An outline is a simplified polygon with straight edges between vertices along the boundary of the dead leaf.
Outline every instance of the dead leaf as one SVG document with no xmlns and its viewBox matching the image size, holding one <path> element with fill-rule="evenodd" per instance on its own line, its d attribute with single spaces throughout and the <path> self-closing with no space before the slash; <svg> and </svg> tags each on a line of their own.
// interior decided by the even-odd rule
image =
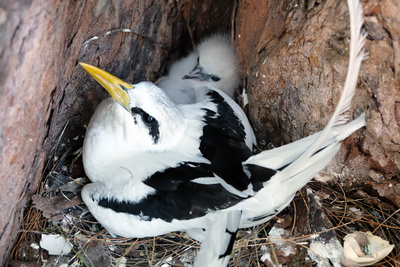
<svg viewBox="0 0 400 267">
<path fill-rule="evenodd" d="M 62 196 L 48 197 L 42 197 L 39 193 L 32 196 L 33 205 L 36 209 L 42 211 L 44 217 L 52 221 L 58 221 L 63 219 L 64 215 L 64 210 L 81 204 L 82 203 L 81 199 L 76 196 L 70 199 L 68 199 Z"/>
</svg>

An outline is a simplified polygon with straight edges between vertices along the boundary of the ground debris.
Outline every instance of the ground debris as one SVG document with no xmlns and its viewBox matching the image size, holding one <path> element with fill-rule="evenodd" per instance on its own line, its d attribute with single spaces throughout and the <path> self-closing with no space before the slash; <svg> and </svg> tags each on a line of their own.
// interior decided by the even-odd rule
<svg viewBox="0 0 400 267">
<path fill-rule="evenodd" d="M 91 267 L 102 266 L 106 267 L 111 266 L 111 258 L 108 252 L 107 253 L 106 245 L 102 242 L 98 240 L 92 240 L 82 235 L 76 235 L 74 241 L 79 247 L 82 252 L 81 261 L 84 262 L 87 266 Z"/>
<path fill-rule="evenodd" d="M 78 205 L 82 204 L 82 200 L 77 196 L 72 195 L 70 199 L 69 197 L 62 195 L 64 196 L 43 197 L 39 194 L 32 195 L 32 200 L 34 207 L 38 210 L 42 211 L 43 216 L 51 221 L 58 221 L 63 219 L 66 212 L 65 211 Z"/>
<path fill-rule="evenodd" d="M 134 238 L 113 238 L 92 216 L 80 198 L 80 193 L 84 185 L 89 182 L 87 178 L 73 178 L 82 176 L 76 173 L 69 173 L 68 160 L 67 167 L 47 174 L 40 190 L 32 198 L 32 205 L 27 211 L 23 228 L 19 243 L 15 247 L 9 266 L 70 266 L 74 267 L 99 266 L 147 266 L 180 267 L 191 266 L 199 248 L 199 243 L 191 239 L 184 233 L 173 233 L 162 236 L 138 239 Z M 323 262 L 330 264 L 334 259 L 325 256 L 326 249 L 331 247 L 332 242 L 339 248 L 345 234 L 355 231 L 374 231 L 392 244 L 400 245 L 400 223 L 399 213 L 389 204 L 367 194 L 360 189 L 352 191 L 352 198 L 346 197 L 343 190 L 337 191 L 337 183 L 315 182 L 308 184 L 313 192 L 302 190 L 293 201 L 291 205 L 274 218 L 265 224 L 251 228 L 239 230 L 229 265 L 237 267 L 252 266 L 311 266 L 319 261 L 315 258 L 323 259 L 321 266 L 325 266 Z M 30 245 L 38 243 L 41 234 L 60 234 L 73 245 L 73 250 L 66 256 L 52 256 L 44 249 L 32 250 Z M 387 259 L 396 261 L 399 254 L 396 248 Z"/>
</svg>

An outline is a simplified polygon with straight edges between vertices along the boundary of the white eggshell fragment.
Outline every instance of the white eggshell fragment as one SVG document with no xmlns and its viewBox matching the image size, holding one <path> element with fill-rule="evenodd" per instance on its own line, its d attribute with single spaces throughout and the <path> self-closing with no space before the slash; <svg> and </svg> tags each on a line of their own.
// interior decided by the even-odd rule
<svg viewBox="0 0 400 267">
<path fill-rule="evenodd" d="M 50 255 L 65 255 L 69 253 L 70 253 L 72 245 L 65 239 L 60 235 L 56 234 L 57 235 L 47 234 L 42 234 L 41 236 L 40 247 L 48 251 Z"/>
</svg>

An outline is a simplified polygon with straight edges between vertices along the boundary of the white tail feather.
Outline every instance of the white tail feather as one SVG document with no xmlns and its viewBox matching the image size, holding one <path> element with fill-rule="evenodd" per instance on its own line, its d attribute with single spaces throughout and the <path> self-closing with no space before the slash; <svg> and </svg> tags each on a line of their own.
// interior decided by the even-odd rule
<svg viewBox="0 0 400 267">
<path fill-rule="evenodd" d="M 210 220 L 206 229 L 204 239 L 202 242 L 201 246 L 194 263 L 194 267 L 214 266 L 213 267 L 227 266 L 230 256 L 233 244 L 240 221 L 241 215 L 241 211 L 237 210 L 225 210 L 214 214 L 207 218 Z"/>
<path fill-rule="evenodd" d="M 307 149 L 318 139 L 322 132 L 317 132 L 317 133 L 289 144 L 269 150 L 263 152 L 257 155 L 250 157 L 243 165 L 249 164 L 258 165 L 273 169 L 279 169 L 291 163 L 297 159 Z M 357 130 L 365 125 L 365 113 L 362 113 L 358 118 L 352 121 L 347 124 L 333 127 L 323 142 L 320 147 L 326 147 L 330 145 L 335 142 L 339 142 L 345 139 L 351 134 Z"/>
<path fill-rule="evenodd" d="M 284 170 L 285 174 L 283 177 L 290 179 L 293 174 L 297 173 L 299 169 L 301 169 L 315 152 L 322 148 L 322 144 L 329 138 L 330 133 L 333 127 L 337 125 L 341 125 L 347 122 L 348 120 L 346 113 L 350 107 L 351 101 L 355 93 L 356 84 L 362 60 L 365 58 L 364 45 L 366 34 L 361 32 L 361 28 L 363 23 L 363 14 L 360 2 L 355 0 L 348 0 L 350 20 L 351 37 L 350 46 L 349 65 L 345 83 L 342 95 L 335 110 L 335 111 L 330 120 L 319 136 L 315 141 L 296 161 L 291 164 Z"/>
</svg>

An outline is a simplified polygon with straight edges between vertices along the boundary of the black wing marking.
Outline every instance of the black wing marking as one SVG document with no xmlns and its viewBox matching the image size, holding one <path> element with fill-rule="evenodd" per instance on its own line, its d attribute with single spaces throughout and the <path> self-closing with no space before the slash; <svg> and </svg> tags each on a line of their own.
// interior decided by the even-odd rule
<svg viewBox="0 0 400 267">
<path fill-rule="evenodd" d="M 226 233 L 230 235 L 229 243 L 224 253 L 220 255 L 219 256 L 220 259 L 230 255 L 233 249 L 234 244 L 236 237 L 238 229 L 237 228 L 235 232 L 232 232 L 227 229 L 226 228 Z"/>
<path fill-rule="evenodd" d="M 246 164 L 245 167 L 248 170 L 250 174 L 250 178 L 251 182 L 253 185 L 253 189 L 254 191 L 258 191 L 264 187 L 263 183 L 269 180 L 272 176 L 276 174 L 277 171 L 273 169 L 263 167 L 258 165 L 250 164 Z"/>
<path fill-rule="evenodd" d="M 205 108 L 206 113 L 204 117 L 206 124 L 203 128 L 203 134 L 200 140 L 200 150 L 204 157 L 208 159 L 211 163 L 211 170 L 233 187 L 241 191 L 246 190 L 250 182 L 249 178 L 244 172 L 242 166 L 242 162 L 246 160 L 252 155 L 251 151 L 245 144 L 246 133 L 243 125 L 230 106 L 218 92 L 211 90 L 206 94 L 211 98 L 211 101 L 217 105 L 217 112 Z"/>
<path fill-rule="evenodd" d="M 159 127 L 159 122 L 153 117 L 142 109 L 138 107 L 134 107 L 132 108 L 131 109 L 131 113 L 134 114 L 139 114 L 141 117 L 144 124 L 148 127 L 149 131 L 149 135 L 152 137 L 154 144 L 157 144 L 160 136 Z"/>
<path fill-rule="evenodd" d="M 266 214 L 254 217 L 249 219 L 250 220 L 253 222 L 255 222 L 263 220 L 269 217 L 270 217 L 270 219 L 276 216 L 280 211 L 281 210 L 273 209 L 275 210 L 271 213 Z"/>
<path fill-rule="evenodd" d="M 157 218 L 170 222 L 174 219 L 182 220 L 186 220 L 204 216 L 211 210 L 217 210 L 227 208 L 234 205 L 243 200 L 242 198 L 230 193 L 221 184 L 200 184 L 192 182 L 193 178 L 208 177 L 211 173 L 209 164 L 186 162 L 174 168 L 169 168 L 162 172 L 157 172 L 145 181 L 146 184 L 155 188 L 157 193 L 148 196 L 137 203 L 125 201 L 120 202 L 111 198 L 103 197 L 98 200 L 98 205 L 119 212 L 140 216 L 144 220 L 150 220 Z"/>
<path fill-rule="evenodd" d="M 183 162 L 178 166 L 173 168 L 169 168 L 163 171 L 154 173 L 151 177 L 144 181 L 145 184 L 152 187 L 157 190 L 164 191 L 171 191 L 176 190 L 179 185 L 186 182 L 190 182 L 196 178 L 207 177 L 212 177 L 214 176 L 210 169 L 210 165 L 205 163 L 191 162 Z"/>
</svg>

